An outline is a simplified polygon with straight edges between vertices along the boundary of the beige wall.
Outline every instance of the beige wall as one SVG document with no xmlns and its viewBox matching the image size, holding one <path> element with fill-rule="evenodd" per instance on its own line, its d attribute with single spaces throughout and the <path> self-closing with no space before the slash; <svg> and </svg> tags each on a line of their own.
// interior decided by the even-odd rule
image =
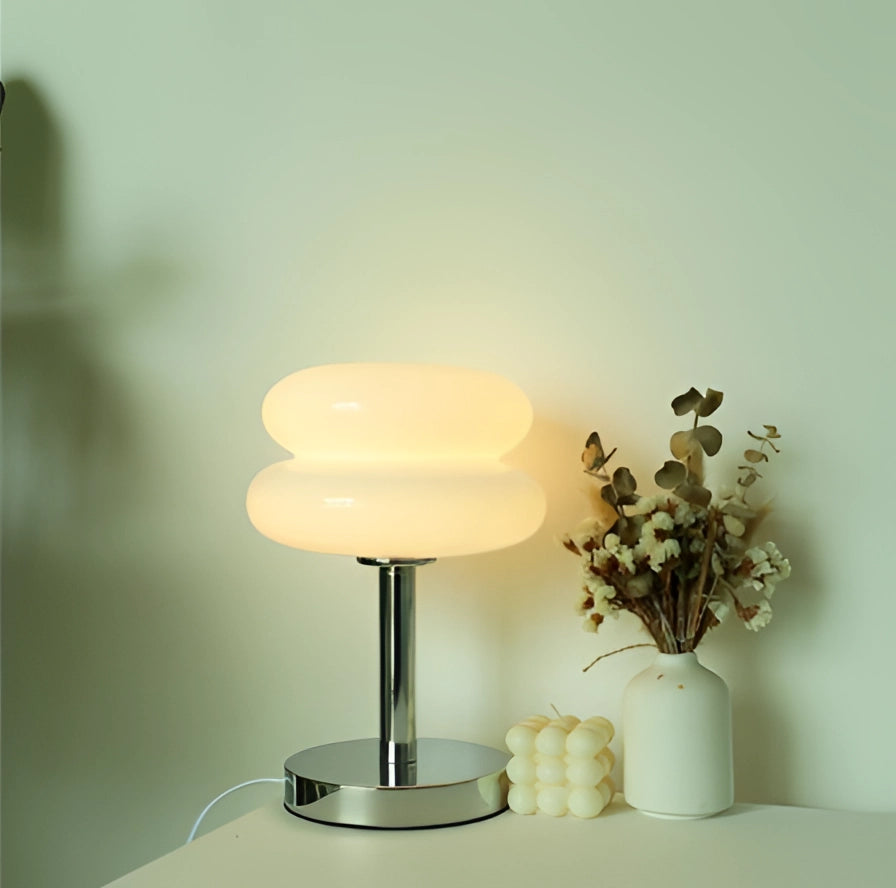
<svg viewBox="0 0 896 888">
<path fill-rule="evenodd" d="M 277 452 L 259 422 L 262 394 L 283 374 L 318 362 L 399 359 L 467 364 L 504 373 L 530 393 L 537 423 L 517 459 L 545 483 L 551 507 L 542 533 L 510 551 L 436 563 L 419 575 L 419 731 L 497 742 L 519 716 L 550 709 L 618 717 L 621 688 L 650 654 L 625 653 L 582 675 L 590 658 L 639 637 L 624 620 L 596 637 L 583 634 L 573 613 L 577 565 L 555 542 L 587 509 L 577 460 L 583 438 L 596 426 L 646 484 L 676 426 L 667 401 L 691 385 L 725 390 L 717 480 L 734 466 L 745 428 L 777 422 L 785 438 L 765 492 L 778 494 L 768 531 L 795 564 L 770 627 L 757 637 L 732 624 L 707 640 L 702 657 L 727 678 L 734 691 L 739 799 L 875 810 L 896 808 L 891 677 L 893 508 L 893 224 L 892 7 L 879 3 L 353 2 L 159 0 L 147 3 L 6 0 L 3 8 L 4 266 L 3 883 L 6 888 L 89 888 L 175 847 L 212 795 L 246 778 L 278 775 L 284 758 L 300 747 L 375 732 L 375 578 L 353 561 L 284 550 L 253 532 L 242 508 L 248 479 Z M 216 824 L 275 794 L 266 786 L 229 800 Z"/>
</svg>

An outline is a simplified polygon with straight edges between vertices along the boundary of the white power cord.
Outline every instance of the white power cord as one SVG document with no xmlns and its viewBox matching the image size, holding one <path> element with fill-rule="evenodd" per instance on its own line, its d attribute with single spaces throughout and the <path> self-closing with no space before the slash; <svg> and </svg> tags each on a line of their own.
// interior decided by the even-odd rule
<svg viewBox="0 0 896 888">
<path fill-rule="evenodd" d="M 261 778 L 247 781 L 232 787 L 223 792 L 210 802 L 203 810 L 194 824 L 185 844 L 189 844 L 193 840 L 201 822 L 210 809 L 223 798 L 231 793 L 250 785 L 261 783 L 277 783 L 282 784 L 286 782 L 286 778 L 282 777 L 280 778 Z"/>
</svg>

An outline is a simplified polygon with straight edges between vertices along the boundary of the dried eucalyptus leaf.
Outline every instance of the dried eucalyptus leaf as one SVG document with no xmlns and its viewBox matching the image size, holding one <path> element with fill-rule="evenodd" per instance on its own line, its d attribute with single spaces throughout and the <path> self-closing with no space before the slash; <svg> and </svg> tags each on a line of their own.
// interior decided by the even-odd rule
<svg viewBox="0 0 896 888">
<path fill-rule="evenodd" d="M 749 487 L 756 481 L 759 476 L 755 471 L 750 470 L 742 477 L 738 479 L 738 484 L 743 487 Z M 737 467 L 742 469 L 747 467 Z"/>
<path fill-rule="evenodd" d="M 671 490 L 686 480 L 686 467 L 680 462 L 671 460 L 667 460 L 661 468 L 656 473 L 654 477 L 655 482 L 661 489 Z"/>
<path fill-rule="evenodd" d="M 602 487 L 600 493 L 602 499 L 615 509 L 617 505 L 617 496 L 612 484 L 607 484 Z"/>
<path fill-rule="evenodd" d="M 712 496 L 710 491 L 701 485 L 684 483 L 675 488 L 674 493 L 682 499 L 692 504 L 705 508 L 709 506 Z"/>
<path fill-rule="evenodd" d="M 582 454 L 582 461 L 586 472 L 600 476 L 600 472 L 603 467 L 615 453 L 617 448 L 614 448 L 609 454 L 605 454 L 601 442 L 598 432 L 594 431 L 590 435 L 586 441 L 585 448 Z"/>
<path fill-rule="evenodd" d="M 746 524 L 738 518 L 730 514 L 723 514 L 723 522 L 726 532 L 735 537 L 741 537 L 746 532 Z"/>
<path fill-rule="evenodd" d="M 694 430 L 691 430 L 675 432 L 671 437 L 670 442 L 670 449 L 673 455 L 680 460 L 684 460 L 699 447 L 694 438 L 693 434 Z"/>
<path fill-rule="evenodd" d="M 776 426 L 764 424 L 768 438 L 779 438 L 781 437 L 777 430 Z"/>
<path fill-rule="evenodd" d="M 619 496 L 627 496 L 633 494 L 637 485 L 635 478 L 627 467 L 622 466 L 615 470 L 612 477 L 612 484 Z"/>
<path fill-rule="evenodd" d="M 707 388 L 706 394 L 703 398 L 697 409 L 697 416 L 704 417 L 711 415 L 721 405 L 723 398 L 723 392 Z"/>
<path fill-rule="evenodd" d="M 703 400 L 702 394 L 692 386 L 689 391 L 674 398 L 671 404 L 672 408 L 676 415 L 681 416 L 697 408 Z"/>
<path fill-rule="evenodd" d="M 692 430 L 693 435 L 700 444 L 704 451 L 709 456 L 713 456 L 720 450 L 722 443 L 722 436 L 719 430 L 713 426 L 709 425 L 699 426 Z"/>
<path fill-rule="evenodd" d="M 757 513 L 752 509 L 742 504 L 734 502 L 727 502 L 721 510 L 725 515 L 731 515 L 743 521 L 747 521 L 755 518 Z"/>
<path fill-rule="evenodd" d="M 748 449 L 744 451 L 744 457 L 751 463 L 758 463 L 764 461 L 768 461 L 768 456 L 764 453 L 758 450 L 752 449 Z"/>
<path fill-rule="evenodd" d="M 635 505 L 641 498 L 638 494 L 634 493 L 631 494 L 621 495 L 617 497 L 617 505 L 622 506 Z"/>
</svg>

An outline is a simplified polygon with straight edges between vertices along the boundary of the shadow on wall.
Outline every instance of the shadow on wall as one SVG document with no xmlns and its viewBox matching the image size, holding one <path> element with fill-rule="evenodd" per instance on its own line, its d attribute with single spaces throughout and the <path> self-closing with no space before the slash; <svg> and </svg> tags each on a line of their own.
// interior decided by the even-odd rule
<svg viewBox="0 0 896 888">
<path fill-rule="evenodd" d="M 797 727 L 806 714 L 791 704 L 785 706 L 787 676 L 780 671 L 781 658 L 775 653 L 790 643 L 809 637 L 823 606 L 816 592 L 824 587 L 823 578 L 816 575 L 808 545 L 798 526 L 779 529 L 770 525 L 767 532 L 758 534 L 760 541 L 771 539 L 777 542 L 794 567 L 791 577 L 779 587 L 772 602 L 774 617 L 770 625 L 755 634 L 733 619 L 706 637 L 718 664 L 717 670 L 728 681 L 732 694 L 736 796 L 738 801 L 769 804 L 802 805 L 815 804 L 801 793 L 800 744 Z M 851 762 L 844 762 L 843 768 L 852 768 Z"/>
<path fill-rule="evenodd" d="M 36 542 L 30 531 L 41 527 L 49 529 L 80 508 L 85 501 L 120 495 L 120 478 L 115 476 L 116 456 L 128 449 L 128 433 L 107 372 L 92 361 L 89 344 L 89 319 L 76 313 L 68 290 L 66 245 L 61 214 L 62 184 L 62 148 L 59 134 L 47 109 L 37 92 L 27 82 L 11 81 L 4 113 L 4 168 L 2 206 L 4 237 L 2 340 L 4 491 L 4 545 L 19 547 Z"/>
<path fill-rule="evenodd" d="M 128 530 L 108 531 L 138 507 L 134 481 L 147 463 L 124 388 L 102 358 L 101 335 L 110 336 L 97 297 L 119 285 L 102 270 L 81 289 L 65 222 L 65 145 L 53 116 L 41 94 L 25 80 L 8 81 L 3 121 L 2 459 L 3 463 L 2 626 L 3 884 L 43 886 L 64 881 L 73 887 L 104 882 L 136 864 L 133 848 L 109 835 L 115 828 L 112 780 L 125 786 L 134 765 L 129 754 L 146 732 L 132 701 L 157 664 L 144 658 L 139 644 L 155 644 L 166 623 L 153 611 L 153 590 L 166 587 L 158 560 L 142 552 L 138 536 L 126 547 Z M 51 784 L 58 798 L 79 798 L 79 825 L 66 829 L 70 807 L 45 803 Z M 46 833 L 62 834 L 57 854 L 44 854 Z M 122 591 L 137 599 L 138 605 L 122 606 Z M 95 852 L 104 837 L 111 852 Z"/>
<path fill-rule="evenodd" d="M 59 756 L 51 737 L 60 714 L 79 704 L 85 687 L 76 683 L 83 661 L 65 642 L 78 636 L 72 618 L 78 610 L 79 569 L 66 555 L 66 543 L 83 531 L 84 503 L 108 499 L 121 488 L 122 453 L 128 448 L 127 432 L 107 375 L 92 361 L 83 322 L 73 310 L 67 289 L 65 234 L 61 211 L 63 192 L 62 143 L 51 114 L 38 92 L 28 82 L 11 80 L 3 113 L 3 303 L 2 307 L 3 531 L 2 667 L 4 810 L 7 815 L 3 838 L 4 877 L 17 884 L 38 883 L 28 861 L 33 850 L 30 832 L 48 824 L 35 823 L 26 801 L 52 777 L 53 765 L 41 776 L 34 757 Z M 70 683 L 59 674 L 59 660 L 73 655 L 67 669 Z"/>
</svg>

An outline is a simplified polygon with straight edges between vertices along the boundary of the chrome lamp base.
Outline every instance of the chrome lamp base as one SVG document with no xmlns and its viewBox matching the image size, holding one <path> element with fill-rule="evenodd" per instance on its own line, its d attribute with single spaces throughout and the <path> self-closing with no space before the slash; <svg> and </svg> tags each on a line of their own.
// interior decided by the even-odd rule
<svg viewBox="0 0 896 888">
<path fill-rule="evenodd" d="M 389 829 L 403 829 L 454 825 L 483 819 L 507 809 L 508 782 L 504 770 L 511 756 L 504 752 L 469 742 L 416 737 L 415 715 L 415 568 L 434 559 L 358 558 L 359 563 L 378 567 L 380 602 L 380 737 L 348 741 L 310 748 L 291 756 L 285 763 L 285 808 L 303 818 L 336 825 Z"/>
<path fill-rule="evenodd" d="M 404 768 L 404 773 L 395 774 L 395 765 L 382 760 L 380 739 L 373 738 L 335 743 L 308 749 L 291 756 L 285 763 L 286 788 L 285 807 L 289 812 L 307 819 L 334 825 L 388 829 L 404 829 L 456 825 L 490 817 L 506 809 L 508 784 L 504 769 L 510 757 L 507 753 L 481 745 L 456 740 L 417 738 L 417 762 Z"/>
</svg>

